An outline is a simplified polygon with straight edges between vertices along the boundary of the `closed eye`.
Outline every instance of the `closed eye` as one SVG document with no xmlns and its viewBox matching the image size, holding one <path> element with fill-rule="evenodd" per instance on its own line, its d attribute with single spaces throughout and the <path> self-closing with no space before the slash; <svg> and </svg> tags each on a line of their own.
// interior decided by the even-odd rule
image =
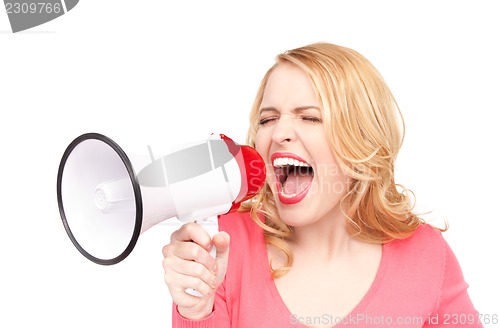
<svg viewBox="0 0 500 328">
<path fill-rule="evenodd" d="M 312 116 L 304 116 L 300 118 L 304 121 L 305 121 L 313 123 L 322 123 L 322 121 L 320 118 Z M 268 118 L 263 118 L 259 120 L 259 125 L 265 125 L 269 123 L 278 119 L 280 118 L 276 117 L 266 117 Z"/>
<path fill-rule="evenodd" d="M 259 120 L 259 125 L 266 125 L 266 124 L 278 119 L 277 117 L 265 117 L 267 118 L 263 118 Z"/>
<path fill-rule="evenodd" d="M 314 123 L 320 123 L 323 121 L 319 118 L 314 116 L 304 116 L 303 115 L 302 120 Z"/>
</svg>

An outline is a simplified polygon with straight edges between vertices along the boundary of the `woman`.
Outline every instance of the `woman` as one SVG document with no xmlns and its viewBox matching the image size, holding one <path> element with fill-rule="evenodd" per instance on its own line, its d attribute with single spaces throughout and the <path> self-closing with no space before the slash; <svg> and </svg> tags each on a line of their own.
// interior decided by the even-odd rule
<svg viewBox="0 0 500 328">
<path fill-rule="evenodd" d="M 459 264 L 439 231 L 424 222 L 412 212 L 412 203 L 407 190 L 394 183 L 394 164 L 403 139 L 402 122 L 397 104 L 380 74 L 363 56 L 350 49 L 327 43 L 318 43 L 285 52 L 277 57 L 276 63 L 265 75 L 251 111 L 248 143 L 256 148 L 267 164 L 268 174 L 266 185 L 260 194 L 243 206 L 238 213 L 219 217 L 219 233 L 211 239 L 201 227 L 191 222 L 172 235 L 170 244 L 163 248 L 165 278 L 174 302 L 173 313 L 174 327 L 272 327 L 393 326 L 398 327 L 447 326 L 460 323 L 473 327 L 482 327 L 476 312 L 470 300 Z M 195 297 L 185 293 L 186 288 L 197 288 L 205 297 Z M 217 248 L 216 260 L 208 256 L 211 247 Z"/>
</svg>

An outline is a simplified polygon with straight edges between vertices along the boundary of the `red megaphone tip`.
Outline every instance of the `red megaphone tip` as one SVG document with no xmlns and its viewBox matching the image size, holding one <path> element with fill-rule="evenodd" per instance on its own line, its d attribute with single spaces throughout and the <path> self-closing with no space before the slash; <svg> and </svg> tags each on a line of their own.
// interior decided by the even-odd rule
<svg viewBox="0 0 500 328">
<path fill-rule="evenodd" d="M 253 148 L 249 146 L 242 146 L 238 145 L 231 139 L 221 133 L 221 138 L 225 141 L 228 148 L 237 161 L 240 168 L 241 176 L 241 186 L 240 193 L 234 201 L 230 212 L 237 210 L 241 203 L 253 197 L 261 190 L 265 183 L 266 179 L 266 166 L 264 161 L 258 152 Z"/>
</svg>

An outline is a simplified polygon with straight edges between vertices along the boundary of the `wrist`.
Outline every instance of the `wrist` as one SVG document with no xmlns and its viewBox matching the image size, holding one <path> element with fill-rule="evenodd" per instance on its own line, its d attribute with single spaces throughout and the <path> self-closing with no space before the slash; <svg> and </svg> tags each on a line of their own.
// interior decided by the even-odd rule
<svg viewBox="0 0 500 328">
<path fill-rule="evenodd" d="M 178 305 L 177 310 L 180 315 L 186 319 L 195 321 L 204 319 L 211 315 L 213 311 L 213 305 L 211 304 L 207 304 L 204 308 L 198 309 L 193 309 L 192 307 L 186 308 Z"/>
</svg>

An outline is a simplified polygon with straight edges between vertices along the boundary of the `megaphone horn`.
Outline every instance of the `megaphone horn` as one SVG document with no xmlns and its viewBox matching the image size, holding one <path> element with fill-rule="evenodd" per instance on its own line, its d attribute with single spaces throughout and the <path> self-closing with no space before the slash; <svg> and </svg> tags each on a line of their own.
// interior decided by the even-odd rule
<svg viewBox="0 0 500 328">
<path fill-rule="evenodd" d="M 60 162 L 57 179 L 57 199 L 62 222 L 71 240 L 80 253 L 93 262 L 103 265 L 109 265 L 118 263 L 127 257 L 133 250 L 140 234 L 156 224 L 170 218 L 175 217 L 184 222 L 193 221 L 216 216 L 239 208 L 240 203 L 249 199 L 258 193 L 264 184 L 266 175 L 264 162 L 258 153 L 251 147 L 238 145 L 224 135 L 213 135 L 205 141 L 183 148 L 157 159 L 150 152 L 151 162 L 136 173 L 139 164 L 132 161 L 118 144 L 106 136 L 96 133 L 86 133 L 73 140 L 66 149 Z"/>
</svg>

